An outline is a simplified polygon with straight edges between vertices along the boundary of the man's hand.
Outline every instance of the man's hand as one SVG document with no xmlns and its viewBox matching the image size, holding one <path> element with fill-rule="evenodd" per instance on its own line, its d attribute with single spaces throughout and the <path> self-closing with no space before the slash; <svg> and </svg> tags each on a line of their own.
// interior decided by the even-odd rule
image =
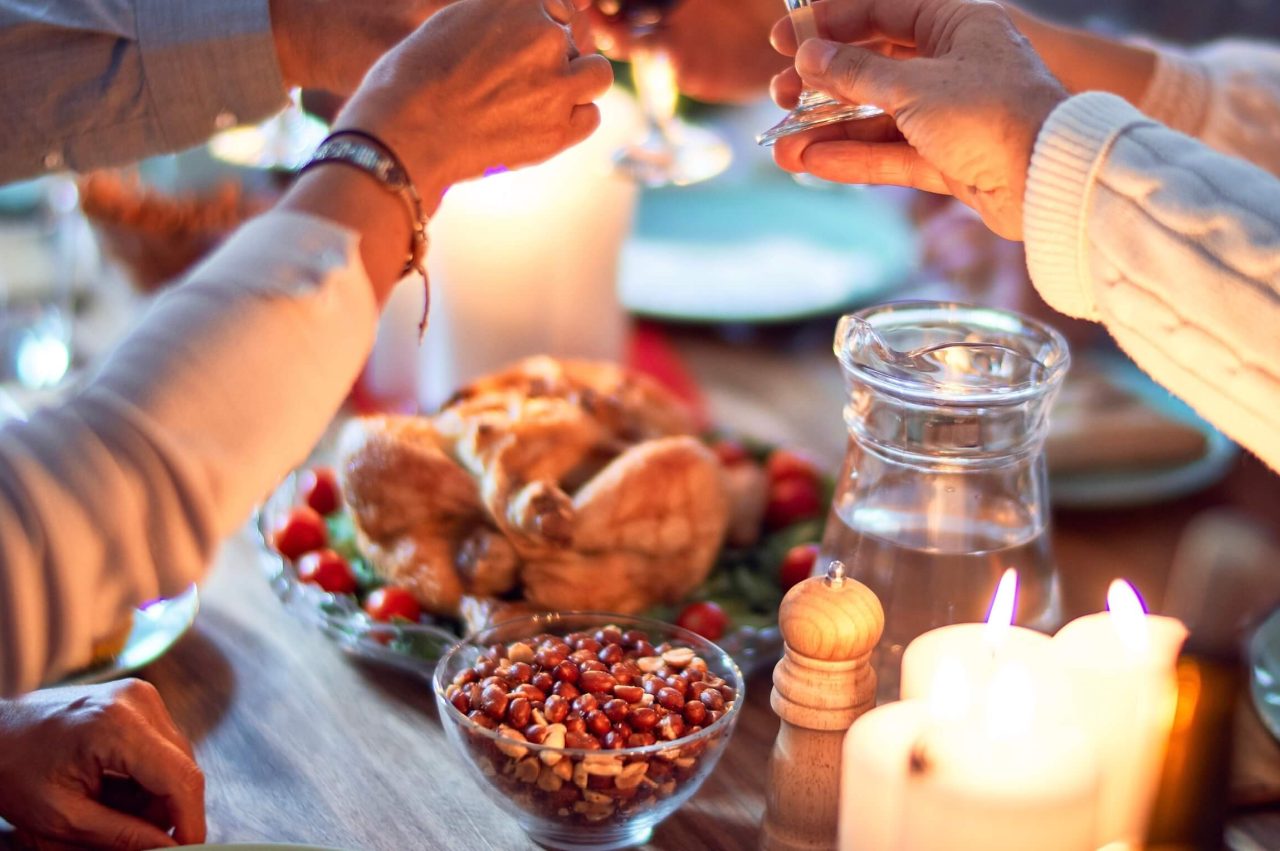
<svg viewBox="0 0 1280 851">
<path fill-rule="evenodd" d="M 789 20 L 779 21 L 772 34 L 777 50 L 796 57 L 796 65 L 774 78 L 773 93 L 780 105 L 790 107 L 804 84 L 851 103 L 870 103 L 882 107 L 892 118 L 835 125 L 781 140 L 775 150 L 775 160 L 785 169 L 848 183 L 901 185 L 952 195 L 978 211 L 989 228 L 1006 238 L 1021 239 L 1023 198 L 1027 174 L 1039 129 L 1066 95 L 999 4 L 975 0 L 824 0 L 814 5 L 820 30 L 836 41 L 810 40 L 797 51 Z"/>
<path fill-rule="evenodd" d="M 781 0 L 684 0 L 670 15 L 657 36 L 671 54 L 680 91 L 697 99 L 710 102 L 741 102 L 759 97 L 765 90 L 771 77 L 786 66 L 786 61 L 769 49 L 768 40 L 771 25 L 784 7 Z M 592 30 L 597 44 L 614 58 L 625 59 L 631 51 L 632 39 L 625 26 L 608 22 L 594 9 L 591 16 Z"/>
<path fill-rule="evenodd" d="M 271 25 L 282 73 L 288 85 L 349 95 L 356 89 L 371 66 L 384 54 L 410 34 L 429 17 L 447 4 L 450 0 L 377 0 L 373 2 L 344 2 L 340 0 L 270 0 Z"/>
<path fill-rule="evenodd" d="M 142 681 L 130 680 L 98 686 L 51 689 L 0 703 L 0 812 L 37 850 L 70 846 L 132 851 L 203 842 L 205 837 L 204 781 L 186 738 L 178 731 L 155 688 Z"/>
</svg>

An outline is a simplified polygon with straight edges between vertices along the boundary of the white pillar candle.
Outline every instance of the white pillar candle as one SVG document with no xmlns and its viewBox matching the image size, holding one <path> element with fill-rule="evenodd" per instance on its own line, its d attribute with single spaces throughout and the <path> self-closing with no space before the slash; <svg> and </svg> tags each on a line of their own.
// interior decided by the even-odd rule
<svg viewBox="0 0 1280 851">
<path fill-rule="evenodd" d="M 527 356 L 539 354 L 618 361 L 623 357 L 628 324 L 617 293 L 617 262 L 623 241 L 630 229 L 636 194 L 636 185 L 616 172 L 612 162 L 615 151 L 642 131 L 633 100 L 615 90 L 599 101 L 603 125 L 590 139 L 543 164 L 455 186 L 446 195 L 431 223 L 428 260 L 432 286 L 431 317 L 419 367 L 419 402 L 424 410 L 433 410 L 464 383 Z"/>
<path fill-rule="evenodd" d="M 1098 846 L 1119 842 L 1141 847 L 1157 788 L 1176 701 L 1176 661 L 1188 630 L 1176 619 L 1144 614 L 1136 594 L 1127 583 L 1116 582 L 1108 596 L 1110 611 L 1091 615 L 1067 623 L 1052 641 L 1057 661 L 1069 685 L 1069 698 L 1075 717 L 1093 743 L 1098 757 L 1101 777 Z"/>
<path fill-rule="evenodd" d="M 1098 772 L 1089 747 L 1078 729 L 1062 726 L 1035 708 L 1036 693 L 1030 673 L 1018 665 L 1002 665 L 993 675 L 974 712 L 955 708 L 965 699 L 934 689 L 929 703 L 912 699 L 880 707 L 855 722 L 846 738 L 842 766 L 840 851 L 948 851 L 952 849 L 1071 851 L 1092 847 Z M 938 676 L 942 682 L 962 669 L 943 667 Z M 939 707 L 952 717 L 940 717 Z"/>
</svg>

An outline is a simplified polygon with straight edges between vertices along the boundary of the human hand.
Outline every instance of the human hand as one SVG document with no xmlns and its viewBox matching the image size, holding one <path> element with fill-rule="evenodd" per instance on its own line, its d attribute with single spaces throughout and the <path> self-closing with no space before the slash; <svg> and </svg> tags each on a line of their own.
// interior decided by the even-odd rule
<svg viewBox="0 0 1280 851">
<path fill-rule="evenodd" d="M 410 34 L 431 15 L 447 4 L 450 0 L 379 0 L 375 2 L 333 2 L 329 0 L 270 0 L 271 27 L 282 74 L 288 84 L 348 95 L 356 89 L 369 69 L 380 57 Z"/>
<path fill-rule="evenodd" d="M 684 0 L 664 22 L 659 38 L 672 57 L 678 87 L 684 94 L 708 102 L 743 102 L 759 96 L 765 91 L 771 77 L 786 66 L 786 60 L 768 47 L 769 32 L 782 6 L 781 0 Z M 609 21 L 594 5 L 589 16 L 596 43 L 609 55 L 622 61 L 628 58 L 633 46 L 633 37 L 626 25 Z"/>
<path fill-rule="evenodd" d="M 979 212 L 988 227 L 1005 238 L 1021 239 L 1024 188 L 1036 137 L 1051 111 L 1068 96 L 998 4 L 981 0 L 823 0 L 814 5 L 820 30 L 838 41 L 809 40 L 798 51 L 789 21 L 779 21 L 772 34 L 778 51 L 796 57 L 796 67 L 783 72 L 772 82 L 775 99 L 783 106 L 793 105 L 803 84 L 852 103 L 871 103 L 883 108 L 890 118 L 839 124 L 782 139 L 775 148 L 775 161 L 785 169 L 848 183 L 901 185 L 954 196 Z M 852 43 L 880 41 L 875 49 Z"/>
<path fill-rule="evenodd" d="M 451 183 L 477 177 L 496 167 L 514 168 L 542 161 L 589 136 L 599 124 L 599 110 L 592 102 L 606 92 L 613 81 L 610 63 L 600 55 L 579 56 L 569 31 L 576 11 L 568 0 L 462 0 L 441 11 L 378 63 L 335 123 L 336 128 L 358 128 L 378 136 L 397 153 L 424 194 L 436 197 Z"/>
<path fill-rule="evenodd" d="M 104 685 L 50 689 L 0 703 L 0 813 L 38 850 L 72 846 L 134 851 L 205 841 L 204 781 L 188 742 L 176 728 L 155 688 L 142 681 L 127 680 Z M 130 814 L 105 804 L 126 778 L 142 791 L 136 814 Z"/>
</svg>

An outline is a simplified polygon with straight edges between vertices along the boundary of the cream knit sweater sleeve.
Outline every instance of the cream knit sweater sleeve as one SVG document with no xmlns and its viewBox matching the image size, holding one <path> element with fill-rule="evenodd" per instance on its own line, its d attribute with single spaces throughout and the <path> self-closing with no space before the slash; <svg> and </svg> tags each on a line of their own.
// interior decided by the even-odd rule
<svg viewBox="0 0 1280 851">
<path fill-rule="evenodd" d="M 0 430 L 0 697 L 27 690 L 87 661 L 92 642 L 118 624 L 131 608 L 147 600 L 179 593 L 202 575 L 220 541 L 245 521 L 253 505 L 315 444 L 343 400 L 374 342 L 377 310 L 354 233 L 326 221 L 295 213 L 271 212 L 250 223 L 184 282 L 162 298 L 79 396 L 23 422 L 11 421 Z"/>
<path fill-rule="evenodd" d="M 1239 156 L 1280 176 L 1280 52 L 1276 45 L 1235 39 L 1213 43 L 1187 51 L 1163 45 L 1156 47 L 1156 71 L 1138 108 L 1166 126 L 1198 138 L 1218 151 Z"/>
<path fill-rule="evenodd" d="M 1116 96 L 1088 92 L 1068 100 L 1051 115 L 1038 139 L 1028 179 L 1024 227 L 1030 276 L 1047 303 L 1065 314 L 1102 322 L 1138 364 L 1231 437 L 1280 471 L 1280 181 L 1256 166 L 1216 152 L 1197 141 L 1158 124 Z"/>
</svg>

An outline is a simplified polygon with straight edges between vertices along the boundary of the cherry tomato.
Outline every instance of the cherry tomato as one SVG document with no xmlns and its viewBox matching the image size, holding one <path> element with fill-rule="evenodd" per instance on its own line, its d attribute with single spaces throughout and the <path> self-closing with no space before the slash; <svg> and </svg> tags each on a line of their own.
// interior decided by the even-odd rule
<svg viewBox="0 0 1280 851">
<path fill-rule="evenodd" d="M 801 521 L 819 517 L 823 511 L 821 488 L 819 481 L 815 478 L 803 478 L 794 476 L 770 482 L 765 515 L 765 526 L 773 530 L 781 529 Z"/>
<path fill-rule="evenodd" d="M 332 550 L 323 549 L 304 554 L 298 564 L 299 577 L 302 581 L 317 585 L 329 593 L 350 594 L 356 590 L 357 584 L 353 571 L 347 561 L 340 555 Z"/>
<path fill-rule="evenodd" d="M 793 478 L 815 481 L 821 479 L 817 463 L 803 453 L 786 449 L 776 449 L 767 457 L 765 467 L 770 481 L 774 483 Z"/>
<path fill-rule="evenodd" d="M 724 467 L 731 467 L 750 460 L 751 456 L 740 442 L 729 438 L 716 440 L 710 447 Z"/>
<path fill-rule="evenodd" d="M 334 513 L 341 505 L 340 491 L 333 470 L 326 467 L 316 467 L 305 471 L 301 474 L 299 483 L 305 503 L 319 514 L 325 516 Z"/>
<path fill-rule="evenodd" d="M 698 601 L 690 604 L 682 610 L 676 620 L 678 626 L 696 633 L 711 641 L 719 640 L 723 635 L 729 623 L 728 615 L 715 603 L 710 601 Z"/>
<path fill-rule="evenodd" d="M 367 598 L 364 604 L 364 609 L 374 620 L 387 622 L 397 618 L 412 622 L 417 622 L 421 615 L 421 607 L 415 598 L 406 589 L 389 586 L 374 590 Z"/>
<path fill-rule="evenodd" d="M 819 553 L 819 546 L 814 543 L 804 543 L 791 548 L 784 556 L 779 573 L 779 584 L 784 592 L 811 576 L 816 561 Z"/>
<path fill-rule="evenodd" d="M 306 553 L 323 548 L 327 542 L 327 533 L 323 518 L 312 508 L 305 506 L 296 506 L 290 510 L 288 514 L 278 519 L 273 531 L 273 543 L 277 551 L 286 558 L 295 560 Z"/>
</svg>

